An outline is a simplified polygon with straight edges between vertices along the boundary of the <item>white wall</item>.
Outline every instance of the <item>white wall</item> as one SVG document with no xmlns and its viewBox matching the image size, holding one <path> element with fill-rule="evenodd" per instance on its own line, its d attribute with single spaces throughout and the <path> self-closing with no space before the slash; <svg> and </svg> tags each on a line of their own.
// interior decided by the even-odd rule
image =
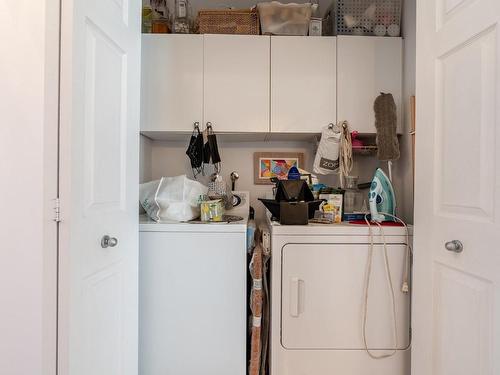
<svg viewBox="0 0 500 375">
<path fill-rule="evenodd" d="M 233 171 L 237 171 L 240 177 L 236 184 L 236 190 L 250 190 L 251 198 L 251 204 L 256 210 L 256 218 L 262 221 L 265 210 L 257 198 L 264 198 L 271 190 L 271 185 L 254 185 L 254 152 L 303 152 L 305 157 L 305 165 L 307 170 L 312 171 L 312 165 L 314 158 L 315 144 L 311 142 L 282 141 L 262 142 L 229 142 L 219 141 L 219 146 L 222 162 L 222 175 L 230 183 L 229 175 Z M 193 177 L 188 158 L 185 153 L 188 137 L 185 142 L 168 142 L 152 141 L 145 139 L 141 142 L 141 152 L 144 180 L 157 179 L 163 176 L 170 176 L 185 174 L 192 179 Z M 355 163 L 352 174 L 359 175 L 362 183 L 371 181 L 373 171 L 380 164 L 375 158 L 359 157 Z M 320 181 L 333 186 L 338 186 L 338 180 L 337 176 L 320 177 Z M 207 183 L 206 178 L 200 177 L 200 182 Z"/>
<path fill-rule="evenodd" d="M 0 2 L 0 81 L 0 209 L 2 213 L 0 220 L 0 373 L 7 375 L 23 375 L 54 374 L 55 354 L 55 267 L 56 263 L 55 223 L 50 220 L 51 206 L 50 197 L 55 197 L 56 180 L 55 175 L 56 162 L 55 145 L 57 126 L 57 57 L 58 1 L 7 0 Z"/>
<path fill-rule="evenodd" d="M 404 46 L 403 89 L 404 117 L 404 126 L 403 135 L 400 141 L 401 158 L 395 163 L 395 174 L 398 179 L 398 183 L 399 201 L 401 209 L 398 213 L 408 222 L 413 224 L 413 182 L 412 159 L 412 140 L 410 134 L 411 126 L 410 97 L 415 95 L 415 75 L 416 53 L 416 4 L 415 0 L 406 0 L 404 2 L 402 31 L 404 39 Z"/>
</svg>

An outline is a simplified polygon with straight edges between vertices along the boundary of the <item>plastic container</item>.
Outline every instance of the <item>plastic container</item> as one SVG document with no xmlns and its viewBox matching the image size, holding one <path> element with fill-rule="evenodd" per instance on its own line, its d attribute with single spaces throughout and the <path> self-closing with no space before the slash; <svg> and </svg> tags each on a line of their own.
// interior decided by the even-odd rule
<svg viewBox="0 0 500 375">
<path fill-rule="evenodd" d="M 336 8 L 336 29 L 338 35 L 357 35 L 380 36 L 387 36 L 396 37 L 400 36 L 402 0 L 338 0 Z"/>
<path fill-rule="evenodd" d="M 364 195 L 358 188 L 358 176 L 345 176 L 345 183 L 344 208 L 345 213 L 350 213 L 359 212 L 362 208 Z"/>
<path fill-rule="evenodd" d="M 259 3 L 257 7 L 260 17 L 260 21 L 262 34 L 281 35 L 289 35 L 306 36 L 308 33 L 310 20 L 312 15 L 316 10 L 319 5 L 310 3 L 300 4 L 293 3 L 283 4 L 277 1 L 271 1 L 273 2 Z"/>
</svg>

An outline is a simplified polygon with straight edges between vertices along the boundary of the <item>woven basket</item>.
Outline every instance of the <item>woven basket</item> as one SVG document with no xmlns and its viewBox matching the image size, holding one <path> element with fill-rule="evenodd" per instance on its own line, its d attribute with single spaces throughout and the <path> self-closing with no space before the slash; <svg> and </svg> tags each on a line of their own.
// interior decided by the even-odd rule
<svg viewBox="0 0 500 375">
<path fill-rule="evenodd" d="M 198 25 L 200 34 L 232 34 L 255 35 L 260 35 L 259 20 L 259 16 L 257 11 L 248 9 L 243 9 L 241 10 L 200 10 L 198 13 Z"/>
</svg>

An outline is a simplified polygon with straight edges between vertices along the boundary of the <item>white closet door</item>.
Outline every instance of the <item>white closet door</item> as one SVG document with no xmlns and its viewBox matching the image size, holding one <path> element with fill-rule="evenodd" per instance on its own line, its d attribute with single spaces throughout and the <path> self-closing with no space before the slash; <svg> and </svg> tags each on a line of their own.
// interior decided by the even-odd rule
<svg viewBox="0 0 500 375">
<path fill-rule="evenodd" d="M 312 133 L 319 133 L 323 127 L 336 122 L 336 37 L 313 37 L 288 36 L 284 37 L 271 37 L 271 132 Z"/>
<path fill-rule="evenodd" d="M 141 131 L 145 132 L 156 131 L 193 131 L 193 122 L 202 122 L 203 100 L 203 35 L 157 34 L 144 34 L 142 38 L 141 119 Z"/>
<path fill-rule="evenodd" d="M 416 88 L 417 106 L 415 218 L 414 289 L 412 375 L 500 375 L 500 92 L 500 4 L 499 0 L 449 1 L 417 1 L 417 77 Z M 454 245 L 454 240 L 461 241 L 463 248 Z"/>
<path fill-rule="evenodd" d="M 138 339 L 138 162 L 140 83 L 140 22 L 141 2 L 137 0 L 114 1 L 110 0 L 70 0 L 62 3 L 61 115 L 60 192 L 61 196 L 59 306 L 59 340 L 58 373 L 68 375 L 137 375 Z M 110 235 L 110 241 L 104 241 L 106 235 Z"/>
<path fill-rule="evenodd" d="M 269 132 L 269 87 L 270 61 L 270 36 L 224 35 L 204 35 L 204 122 L 212 122 L 215 132 Z"/>
<path fill-rule="evenodd" d="M 337 89 L 338 99 L 337 116 L 338 120 L 347 120 L 352 130 L 356 130 L 361 133 L 376 133 L 373 105 L 376 98 L 381 92 L 392 94 L 397 107 L 398 125 L 398 132 L 401 132 L 402 116 L 402 72 L 403 66 L 402 38 L 378 37 L 339 36 L 337 49 L 338 77 Z"/>
</svg>

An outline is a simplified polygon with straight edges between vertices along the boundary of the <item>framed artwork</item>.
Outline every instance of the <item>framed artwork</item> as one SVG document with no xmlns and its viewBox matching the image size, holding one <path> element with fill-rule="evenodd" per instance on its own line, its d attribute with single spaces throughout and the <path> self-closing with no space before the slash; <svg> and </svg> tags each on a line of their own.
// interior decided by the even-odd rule
<svg viewBox="0 0 500 375">
<path fill-rule="evenodd" d="M 287 177 L 289 169 L 294 166 L 298 168 L 304 168 L 304 153 L 286 152 L 254 152 L 254 184 L 262 185 L 267 184 L 273 184 L 270 180 L 271 178 L 276 177 L 283 179 Z"/>
</svg>

